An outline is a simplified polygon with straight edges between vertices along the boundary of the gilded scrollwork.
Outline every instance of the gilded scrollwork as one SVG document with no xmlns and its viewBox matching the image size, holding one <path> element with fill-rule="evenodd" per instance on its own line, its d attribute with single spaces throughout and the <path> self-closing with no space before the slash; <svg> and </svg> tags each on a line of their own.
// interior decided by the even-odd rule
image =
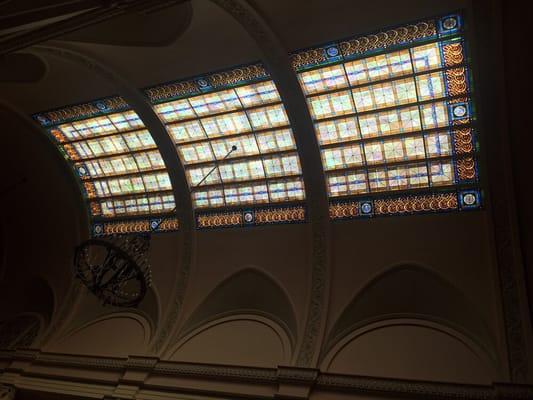
<svg viewBox="0 0 533 400">
<path fill-rule="evenodd" d="M 464 157 L 457 159 L 456 164 L 458 176 L 459 180 L 464 181 L 472 180 L 476 178 L 476 174 L 475 161 L 473 157 L 469 156 L 468 157 Z"/>
<path fill-rule="evenodd" d="M 169 84 L 160 85 L 146 90 L 146 93 L 151 102 L 155 102 L 166 99 L 180 97 L 189 95 L 194 94 L 199 92 L 198 88 L 194 81 L 190 80 L 185 81 L 169 83 Z"/>
<path fill-rule="evenodd" d="M 220 72 L 209 75 L 209 80 L 214 88 L 236 85 L 245 82 L 260 79 L 268 78 L 268 74 L 262 64 L 255 64 L 253 65 L 245 66 L 233 69 L 229 71 Z"/>
<path fill-rule="evenodd" d="M 436 26 L 434 21 L 425 21 L 416 24 L 380 32 L 377 34 L 368 35 L 341 42 L 340 47 L 343 56 L 348 57 L 365 53 L 369 51 L 387 48 L 391 46 L 412 42 L 425 38 L 436 36 Z"/>
<path fill-rule="evenodd" d="M 131 233 L 138 233 L 151 232 L 151 221 L 148 219 L 142 219 L 140 220 L 133 220 L 113 222 L 106 222 L 101 224 L 102 228 L 101 235 L 126 234 Z M 177 218 L 170 218 L 161 222 L 161 223 L 158 227 L 158 231 L 173 231 L 178 229 L 179 225 Z"/>
<path fill-rule="evenodd" d="M 232 212 L 230 213 L 217 213 L 201 215 L 198 215 L 197 219 L 197 223 L 199 228 L 210 228 L 230 226 L 238 226 L 242 224 L 242 212 Z"/>
<path fill-rule="evenodd" d="M 456 193 L 443 193 L 441 194 L 436 194 L 409 196 L 385 199 L 379 199 L 374 201 L 374 213 L 377 215 L 394 215 L 410 213 L 419 213 L 435 211 L 441 211 L 454 210 L 458 208 L 458 203 Z"/>
<path fill-rule="evenodd" d="M 444 65 L 447 67 L 458 65 L 464 62 L 465 57 L 464 56 L 463 45 L 459 42 L 454 42 L 452 43 L 447 43 L 442 46 L 442 48 L 444 59 Z"/>
<path fill-rule="evenodd" d="M 255 224 L 267 224 L 288 222 L 305 221 L 305 208 L 300 206 L 296 207 L 292 207 L 272 209 L 268 209 L 258 210 L 255 214 Z"/>
<path fill-rule="evenodd" d="M 122 97 L 117 96 L 114 97 L 103 99 L 96 102 L 87 103 L 76 105 L 66 107 L 38 114 L 34 116 L 36 120 L 44 126 L 54 124 L 58 124 L 73 120 L 95 116 L 104 113 L 108 113 L 116 111 L 122 111 L 130 107 Z"/>
<path fill-rule="evenodd" d="M 350 218 L 355 217 L 360 215 L 359 203 L 355 201 L 344 202 L 334 203 L 330 204 L 329 211 L 331 219 L 337 219 Z"/>
<path fill-rule="evenodd" d="M 448 94 L 451 96 L 466 95 L 468 87 L 467 82 L 466 69 L 463 67 L 459 68 L 455 68 L 446 70 L 445 72 L 447 80 Z"/>
<path fill-rule="evenodd" d="M 465 128 L 453 129 L 454 149 L 456 154 L 465 154 L 472 153 L 474 149 L 473 132 L 471 127 L 467 127 Z"/>
</svg>

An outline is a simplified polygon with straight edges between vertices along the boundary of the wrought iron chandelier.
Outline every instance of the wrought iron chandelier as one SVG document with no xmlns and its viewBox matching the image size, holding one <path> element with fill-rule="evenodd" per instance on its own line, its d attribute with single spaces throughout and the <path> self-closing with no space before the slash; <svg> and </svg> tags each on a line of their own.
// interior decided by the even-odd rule
<svg viewBox="0 0 533 400">
<path fill-rule="evenodd" d="M 92 238 L 82 243 L 76 247 L 74 260 L 75 276 L 80 279 L 83 284 L 106 305 L 110 305 L 122 307 L 135 307 L 140 304 L 152 282 L 152 275 L 149 260 L 149 252 L 152 232 L 156 231 L 163 222 L 175 213 L 176 207 L 172 212 L 160 219 L 156 225 L 150 227 L 151 232 L 142 234 L 114 235 L 108 239 Z M 200 186 L 218 166 L 215 165 L 202 179 L 196 186 Z M 231 153 L 237 150 L 237 146 L 233 145 L 222 161 L 229 157 Z"/>
</svg>

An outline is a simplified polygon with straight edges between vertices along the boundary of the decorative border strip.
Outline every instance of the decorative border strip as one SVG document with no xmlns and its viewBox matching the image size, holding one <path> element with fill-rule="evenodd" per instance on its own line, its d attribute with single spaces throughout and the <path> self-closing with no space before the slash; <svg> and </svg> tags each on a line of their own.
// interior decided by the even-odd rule
<svg viewBox="0 0 533 400">
<path fill-rule="evenodd" d="M 451 14 L 436 20 L 434 19 L 401 26 L 388 30 L 384 30 L 339 41 L 297 52 L 291 56 L 291 62 L 294 69 L 300 71 L 317 66 L 330 64 L 362 57 L 383 50 L 401 46 L 406 44 L 423 42 L 456 34 L 462 30 L 463 24 L 461 14 Z"/>
<path fill-rule="evenodd" d="M 330 219 L 335 220 L 367 217 L 406 215 L 453 211 L 481 209 L 482 203 L 482 195 L 480 191 L 476 189 L 469 189 L 465 190 L 429 193 L 412 195 L 392 196 L 382 197 L 384 198 L 338 201 L 331 201 L 330 206 Z"/>
<path fill-rule="evenodd" d="M 161 361 L 156 358 L 144 358 L 136 357 L 120 358 L 44 353 L 34 350 L 20 350 L 14 351 L 0 351 L 0 358 L 10 363 L 1 373 L 18 372 L 21 384 L 25 378 L 37 377 L 42 379 L 42 386 L 50 390 L 49 382 L 53 382 L 60 378 L 64 381 L 76 382 L 80 374 L 68 374 L 69 367 L 88 373 L 87 378 L 84 382 L 90 384 L 101 384 L 100 380 L 91 378 L 91 371 L 143 371 L 151 376 L 182 377 L 198 380 L 208 379 L 214 382 L 232 382 L 237 385 L 244 384 L 249 387 L 251 383 L 258 385 L 276 385 L 286 383 L 312 387 L 325 391 L 350 393 L 358 395 L 365 394 L 421 399 L 479 400 L 514 399 L 530 399 L 533 395 L 533 386 L 504 383 L 484 385 L 448 383 L 336 374 L 322 372 L 316 369 L 291 367 L 268 368 L 165 361 Z M 176 391 L 175 381 L 157 388 L 165 392 Z M 68 371 L 58 375 L 50 372 L 59 366 L 66 367 Z M 120 382 L 113 379 L 106 383 L 116 386 Z M 224 386 L 218 386 L 211 394 L 224 390 Z M 40 366 L 40 372 L 32 371 L 35 364 Z M 247 391 L 245 397 L 251 397 L 253 390 Z M 16 361 L 22 360 L 27 362 L 15 366 Z"/>
<path fill-rule="evenodd" d="M 226 88 L 230 88 L 241 85 L 269 78 L 269 75 L 261 63 L 254 64 L 237 67 L 232 69 L 195 77 L 187 79 L 163 84 L 145 89 L 145 93 L 153 103 L 165 102 L 181 98 L 213 91 Z"/>
<path fill-rule="evenodd" d="M 233 211 L 217 212 L 198 212 L 196 215 L 197 229 L 245 226 L 255 226 L 276 224 L 306 222 L 306 208 L 302 205 L 294 206 L 276 206 L 252 209 L 245 209 Z"/>
<path fill-rule="evenodd" d="M 92 229 L 93 236 L 97 237 L 106 236 L 117 234 L 142 233 L 163 232 L 177 231 L 179 227 L 178 219 L 174 218 L 165 219 L 165 220 L 161 222 L 162 218 L 146 218 L 148 219 L 127 220 L 123 220 L 108 222 L 94 222 Z"/>
<path fill-rule="evenodd" d="M 130 109 L 130 107 L 123 98 L 119 96 L 105 98 L 89 102 L 60 108 L 35 114 L 31 117 L 44 127 L 48 127 L 77 120 L 123 111 Z"/>
</svg>

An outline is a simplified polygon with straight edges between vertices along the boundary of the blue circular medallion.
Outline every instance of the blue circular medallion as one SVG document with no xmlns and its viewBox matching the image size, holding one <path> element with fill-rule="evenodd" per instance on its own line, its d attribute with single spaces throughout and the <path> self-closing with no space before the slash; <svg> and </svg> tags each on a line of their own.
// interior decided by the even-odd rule
<svg viewBox="0 0 533 400">
<path fill-rule="evenodd" d="M 476 196 L 472 193 L 466 193 L 465 195 L 464 193 L 463 200 L 464 204 L 468 206 L 471 206 L 476 204 L 477 200 Z"/>
<path fill-rule="evenodd" d="M 448 17 L 443 20 L 442 25 L 445 30 L 450 30 L 456 28 L 458 23 L 456 18 L 454 17 Z"/>
<path fill-rule="evenodd" d="M 246 223 L 250 223 L 253 222 L 254 218 L 253 213 L 251 212 L 245 212 L 243 218 L 244 216 L 244 220 Z"/>
<path fill-rule="evenodd" d="M 327 48 L 326 52 L 329 57 L 335 57 L 339 55 L 339 51 L 337 47 L 332 46 L 332 47 Z"/>
<path fill-rule="evenodd" d="M 208 86 L 208 82 L 204 79 L 199 79 L 197 82 L 198 85 L 203 88 Z"/>
<path fill-rule="evenodd" d="M 463 105 L 459 105 L 453 108 L 453 115 L 456 117 L 460 118 L 466 116 L 467 112 L 467 108 Z"/>
<path fill-rule="evenodd" d="M 363 203 L 362 202 L 361 209 L 364 214 L 368 214 L 372 212 L 372 207 L 371 203 L 367 202 Z"/>
<path fill-rule="evenodd" d="M 101 102 L 98 102 L 95 104 L 97 108 L 101 111 L 103 111 L 107 109 L 107 105 L 105 103 Z"/>
</svg>

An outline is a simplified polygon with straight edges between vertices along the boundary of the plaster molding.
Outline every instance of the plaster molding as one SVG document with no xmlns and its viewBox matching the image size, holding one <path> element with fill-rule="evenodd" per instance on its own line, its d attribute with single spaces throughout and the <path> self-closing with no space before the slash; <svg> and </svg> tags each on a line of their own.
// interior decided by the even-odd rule
<svg viewBox="0 0 533 400">
<path fill-rule="evenodd" d="M 161 362 L 153 369 L 154 373 L 170 376 L 186 376 L 201 379 L 224 380 L 263 383 L 276 383 L 276 369 L 242 367 L 236 366 L 228 366 L 201 364 L 178 362 Z"/>
<path fill-rule="evenodd" d="M 283 362 L 289 362 L 293 343 L 291 339 L 289 328 L 283 322 L 278 320 L 276 316 L 265 313 L 254 312 L 254 310 L 236 310 L 235 312 L 227 313 L 220 315 L 215 315 L 213 318 L 206 321 L 186 334 L 167 351 L 166 355 L 170 358 L 191 340 L 209 330 L 222 324 L 239 321 L 249 321 L 257 323 L 267 327 L 275 334 L 279 341 L 282 349 L 283 357 Z"/>
<path fill-rule="evenodd" d="M 43 365 L 58 366 L 95 369 L 111 371 L 124 370 L 126 363 L 126 359 L 118 358 L 84 356 L 82 356 L 63 354 L 43 353 L 34 359 L 35 364 Z"/>
<path fill-rule="evenodd" d="M 254 367 L 161 361 L 156 358 L 133 356 L 127 358 L 113 358 L 43 353 L 31 350 L 11 352 L 0 352 L 0 357 L 14 362 L 21 359 L 31 361 L 15 370 L 19 374 L 14 381 L 8 374 L 12 374 L 14 370 L 7 369 L 4 373 L 0 372 L 0 382 L 11 382 L 15 387 L 59 393 L 75 390 L 78 395 L 100 392 L 115 393 L 125 385 L 120 373 L 110 380 L 106 380 L 105 387 L 99 375 L 91 376 L 91 371 L 135 371 L 147 373 L 139 384 L 139 390 L 147 389 L 162 396 L 188 390 L 192 381 L 197 380 L 201 388 L 206 379 L 210 381 L 209 389 L 201 389 L 199 395 L 203 392 L 211 397 L 223 398 L 228 396 L 226 381 L 234 382 L 234 389 L 244 398 L 257 398 L 257 390 L 254 386 L 270 386 L 274 396 L 276 388 L 292 385 L 303 386 L 322 392 L 343 393 L 378 397 L 389 396 L 414 399 L 487 400 L 510 399 L 524 400 L 533 398 L 533 386 L 502 383 L 496 383 L 492 385 L 478 385 L 435 382 L 324 373 L 316 369 L 281 366 L 275 369 Z M 164 377 L 163 383 L 154 387 L 149 384 L 149 378 Z M 67 367 L 58 373 L 57 366 Z M 69 376 L 70 369 L 79 371 Z M 31 366 L 39 365 L 38 372 Z M 187 378 L 184 382 L 181 378 Z"/>
<path fill-rule="evenodd" d="M 156 366 L 160 359 L 155 357 L 133 356 L 129 356 L 127 360 L 124 365 L 125 368 L 129 370 L 136 370 L 147 371 L 151 370 Z"/>
<path fill-rule="evenodd" d="M 263 55 L 263 60 L 276 84 L 291 124 L 301 161 L 311 228 L 312 256 L 311 276 L 309 301 L 304 331 L 299 343 L 299 349 L 294 361 L 296 365 L 308 367 L 317 364 L 325 328 L 326 314 L 329 296 L 330 228 L 329 209 L 327 196 L 325 175 L 322 166 L 319 146 L 314 131 L 314 126 L 303 94 L 290 62 L 287 51 L 275 33 L 261 15 L 246 0 L 211 0 L 228 13 L 233 16 L 256 42 Z"/>
<path fill-rule="evenodd" d="M 411 381 L 395 379 L 327 374 L 322 374 L 317 378 L 316 387 L 322 389 L 329 389 L 345 391 L 347 390 L 367 394 L 375 393 L 400 395 L 409 396 L 422 396 L 426 398 L 464 399 L 479 400 L 491 399 L 494 398 L 494 392 L 490 386 L 483 386 L 439 383 L 433 382 L 415 381 Z"/>
<path fill-rule="evenodd" d="M 168 339 L 175 328 L 180 313 L 187 284 L 193 257 L 192 250 L 195 241 L 194 216 L 193 209 L 184 167 L 179 158 L 175 147 L 164 125 L 155 112 L 146 96 L 117 73 L 93 58 L 77 50 L 56 44 L 44 46 L 40 45 L 32 47 L 33 51 L 42 52 L 53 57 L 58 57 L 85 67 L 110 83 L 116 88 L 129 105 L 139 116 L 151 134 L 161 154 L 171 181 L 176 205 L 176 213 L 181 226 L 178 234 L 180 251 L 178 271 L 176 275 L 171 304 L 162 318 L 162 326 L 155 335 L 151 350 L 156 353 L 163 351 Z"/>
<path fill-rule="evenodd" d="M 336 342 L 331 345 L 321 358 L 320 368 L 326 371 L 330 368 L 335 359 L 344 348 L 354 341 L 366 334 L 385 328 L 399 326 L 414 326 L 427 329 L 441 333 L 455 340 L 463 345 L 477 357 L 481 361 L 486 365 L 491 368 L 494 373 L 500 372 L 497 361 L 493 356 L 489 350 L 457 326 L 453 326 L 447 321 L 424 315 L 402 314 L 383 315 L 382 318 L 363 321 L 350 329 L 348 333 L 339 338 Z"/>
<path fill-rule="evenodd" d="M 69 330 L 59 337 L 53 342 L 51 347 L 55 345 L 59 345 L 65 341 L 73 337 L 84 330 L 103 322 L 118 319 L 128 319 L 134 321 L 142 328 L 143 334 L 143 342 L 142 344 L 143 348 L 137 350 L 140 352 L 147 349 L 153 334 L 153 326 L 148 315 L 142 311 L 132 309 L 134 310 L 122 311 L 116 311 L 106 314 L 97 317 Z"/>
</svg>

